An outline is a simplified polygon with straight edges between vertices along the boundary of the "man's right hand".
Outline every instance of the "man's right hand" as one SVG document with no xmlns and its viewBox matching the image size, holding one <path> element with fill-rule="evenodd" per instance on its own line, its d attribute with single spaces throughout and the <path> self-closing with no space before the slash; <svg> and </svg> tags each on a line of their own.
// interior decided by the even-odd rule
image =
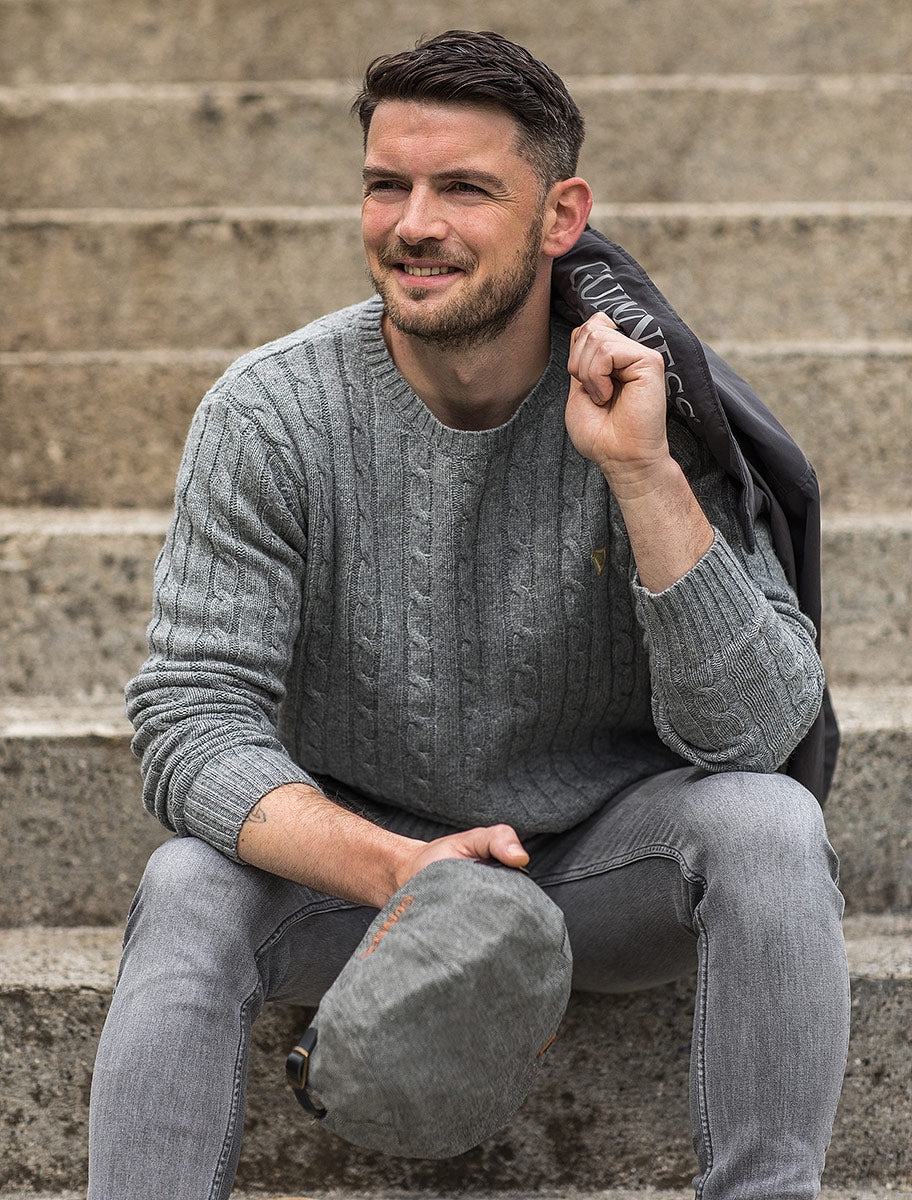
<svg viewBox="0 0 912 1200">
<path fill-rule="evenodd" d="M 476 860 L 495 860 L 514 868 L 524 867 L 529 863 L 529 857 L 513 828 L 505 823 L 491 826 L 478 827 L 446 836 L 421 845 L 414 855 L 404 860 L 396 874 L 397 890 L 422 869 L 434 862 L 446 859 L 461 858 Z"/>
</svg>

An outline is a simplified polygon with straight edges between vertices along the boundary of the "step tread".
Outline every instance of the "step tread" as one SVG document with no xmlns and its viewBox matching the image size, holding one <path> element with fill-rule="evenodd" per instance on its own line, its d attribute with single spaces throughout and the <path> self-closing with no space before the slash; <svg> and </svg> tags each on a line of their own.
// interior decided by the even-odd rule
<svg viewBox="0 0 912 1200">
<path fill-rule="evenodd" d="M 306 224 L 330 221 L 360 221 L 361 208 L 354 204 L 329 205 L 196 205 L 148 208 L 88 207 L 17 208 L 0 211 L 0 227 L 60 225 L 131 225 L 236 222 L 256 222 Z M 651 201 L 620 203 L 596 203 L 592 209 L 592 220 L 597 223 L 623 218 L 714 220 L 730 218 L 763 220 L 825 218 L 837 221 L 847 218 L 885 217 L 908 218 L 912 215 L 912 200 L 814 201 L 784 201 L 752 201 Z"/>
<path fill-rule="evenodd" d="M 170 508 L 136 508 L 102 507 L 73 508 L 32 505 L 18 506 L 0 506 L 0 535 L 57 537 L 97 535 L 109 536 L 143 534 L 157 535 L 167 529 L 171 514 Z M 824 530 L 855 532 L 871 529 L 904 533 L 912 529 L 912 509 L 897 512 L 870 509 L 860 513 L 829 512 L 823 516 Z"/>
<path fill-rule="evenodd" d="M 596 1192 L 583 1192 L 575 1190 L 534 1192 L 487 1192 L 461 1189 L 459 1194 L 465 1200 L 569 1200 L 647 1200 L 693 1200 L 693 1189 L 675 1190 L 658 1190 L 653 1188 L 609 1189 Z M 232 1191 L 231 1200 L 405 1200 L 440 1200 L 440 1192 L 385 1192 L 341 1191 L 335 1190 L 323 1195 L 296 1196 Z M 845 1189 L 823 1188 L 818 1200 L 891 1200 L 912 1194 L 912 1187 L 890 1185 L 870 1188 L 856 1187 Z M 0 1192 L 0 1200 L 84 1200 L 85 1193 L 68 1191 L 51 1193 L 17 1192 Z"/>
<path fill-rule="evenodd" d="M 114 694 L 81 698 L 65 698 L 41 695 L 32 697 L 0 696 L 0 738 L 18 738 L 119 737 L 129 736 L 131 727 L 126 717 L 122 695 Z M 841 729 L 845 732 L 882 730 L 912 730 L 912 685 L 884 683 L 880 685 L 833 686 L 832 693 Z"/>
<path fill-rule="evenodd" d="M 487 1192 L 459 1190 L 463 1200 L 566 1200 L 570 1197 L 574 1200 L 692 1200 L 693 1189 L 675 1190 L 659 1190 L 650 1188 L 638 1189 L 611 1189 L 594 1192 L 567 1191 L 523 1192 Z M 231 1200 L 405 1200 L 403 1192 L 343 1192 L 334 1190 L 322 1197 L 314 1196 L 267 1195 L 263 1193 L 232 1192 Z M 912 1194 L 912 1187 L 883 1186 L 873 1188 L 823 1189 L 818 1200 L 891 1200 Z M 84 1200 L 85 1192 L 2 1192 L 0 1200 Z M 440 1200 L 440 1192 L 427 1193 L 409 1190 L 407 1200 Z"/>
<path fill-rule="evenodd" d="M 441 25 L 441 5 L 423 2 L 389 5 L 379 23 L 372 3 L 288 5 L 274 0 L 254 6 L 222 1 L 199 6 L 59 0 L 35 5 L 26 0 L 3 0 L 9 24 L 8 52 L 2 56 L 3 73 L 12 80 L 59 79 L 175 78 L 280 77 L 288 73 L 355 75 L 374 54 L 396 50 Z M 909 23 L 903 0 L 844 0 L 836 4 L 769 3 L 758 0 L 734 6 L 702 2 L 688 7 L 687 36 L 682 38 L 680 0 L 658 0 L 650 5 L 650 21 L 631 19 L 631 5 L 600 0 L 575 0 L 557 36 L 551 7 L 537 1 L 522 5 L 492 0 L 484 8 L 486 25 L 525 43 L 561 73 L 604 69 L 606 58 L 635 70 L 836 71 L 905 70 Z M 445 18 L 454 27 L 474 27 L 479 19 L 477 0 L 451 0 Z"/>
<path fill-rule="evenodd" d="M 120 956 L 122 929 L 116 926 L 92 927 L 66 927 L 25 926 L 0 931 L 0 992 L 25 989 L 51 990 L 66 989 L 87 989 L 107 991 L 112 986 Z M 845 935 L 851 973 L 854 977 L 883 980 L 912 980 L 912 914 L 861 914 L 845 918 Z"/>
<path fill-rule="evenodd" d="M 636 92 L 678 92 L 683 91 L 767 93 L 811 93 L 855 99 L 871 94 L 912 91 L 912 73 L 895 71 L 857 73 L 685 72 L 664 74 L 646 71 L 634 73 L 563 74 L 563 79 L 571 93 L 590 95 Z M 196 100 L 201 95 L 220 97 L 302 96 L 350 102 L 355 88 L 353 81 L 328 77 L 257 80 L 233 79 L 68 82 L 25 82 L 0 85 L 0 105 L 26 102 L 87 103 L 120 102 L 134 99 L 175 101 Z"/>
<path fill-rule="evenodd" d="M 232 348 L 204 347 L 191 348 L 175 347 L 138 349 L 120 348 L 103 348 L 60 350 L 0 350 L 0 368 L 88 366 L 135 366 L 200 365 L 217 367 L 228 364 L 252 348 L 246 345 Z M 764 360 L 802 357 L 847 358 L 857 357 L 898 358 L 912 357 L 912 340 L 894 339 L 877 340 L 868 338 L 830 340 L 821 338 L 816 340 L 761 339 L 753 342 L 717 340 L 713 347 L 723 356 L 734 355 L 760 361 Z"/>
</svg>

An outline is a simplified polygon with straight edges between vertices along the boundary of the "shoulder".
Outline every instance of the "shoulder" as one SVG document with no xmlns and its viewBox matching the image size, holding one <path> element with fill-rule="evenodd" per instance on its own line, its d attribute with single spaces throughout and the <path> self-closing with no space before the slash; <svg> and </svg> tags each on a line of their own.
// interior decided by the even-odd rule
<svg viewBox="0 0 912 1200">
<path fill-rule="evenodd" d="M 381 303 L 374 298 L 323 316 L 295 331 L 245 353 L 232 363 L 212 388 L 210 394 L 238 391 L 277 393 L 276 398 L 281 398 L 284 383 L 291 388 L 296 381 L 305 383 L 320 379 L 331 382 L 332 377 L 354 367 L 364 354 L 365 345 L 382 338 L 380 327 Z"/>
<path fill-rule="evenodd" d="M 344 410 L 352 387 L 358 389 L 368 374 L 370 356 L 385 353 L 380 323 L 382 307 L 377 297 L 327 315 L 293 332 L 243 354 L 230 365 L 204 396 L 195 415 L 194 426 L 225 427 L 248 432 L 274 446 L 296 441 L 302 427 L 320 428 L 329 409 Z"/>
</svg>

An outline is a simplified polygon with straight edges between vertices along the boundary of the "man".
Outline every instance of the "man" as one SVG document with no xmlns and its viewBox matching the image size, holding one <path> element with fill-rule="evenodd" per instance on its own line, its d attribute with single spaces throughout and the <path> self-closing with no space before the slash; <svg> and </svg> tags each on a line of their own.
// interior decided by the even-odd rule
<svg viewBox="0 0 912 1200">
<path fill-rule="evenodd" d="M 357 105 L 365 135 L 363 239 L 377 296 L 242 358 L 209 393 L 195 419 L 179 477 L 174 520 L 157 571 L 149 660 L 127 690 L 149 807 L 179 835 L 153 855 L 129 918 L 122 969 L 98 1055 L 93 1092 L 89 1196 L 95 1200 L 228 1197 L 239 1151 L 250 1024 L 266 998 L 317 1003 L 381 905 L 419 870 L 442 857 L 492 858 L 528 870 L 565 912 L 579 988 L 623 992 L 698 972 L 691 1092 L 700 1196 L 814 1197 L 845 1067 L 849 1000 L 834 860 L 815 798 L 779 770 L 817 716 L 823 683 L 812 624 L 799 610 L 761 521 L 750 553 L 736 519 L 733 489 L 703 445 L 667 407 L 663 359 L 596 315 L 574 331 L 550 310 L 551 265 L 581 237 L 592 195 L 575 171 L 583 121 L 559 78 L 521 49 L 492 34 L 450 32 L 370 67 Z"/>
</svg>

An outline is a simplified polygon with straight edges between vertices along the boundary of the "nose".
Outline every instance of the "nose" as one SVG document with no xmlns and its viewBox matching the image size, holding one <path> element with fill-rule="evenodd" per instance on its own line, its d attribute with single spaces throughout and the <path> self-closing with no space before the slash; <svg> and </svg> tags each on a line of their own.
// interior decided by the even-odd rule
<svg viewBox="0 0 912 1200">
<path fill-rule="evenodd" d="M 426 240 L 443 240 L 447 233 L 447 225 L 442 213 L 439 200 L 430 189 L 414 186 L 409 192 L 403 204 L 396 229 L 397 234 L 402 241 L 411 244 L 416 244 Z"/>
</svg>

